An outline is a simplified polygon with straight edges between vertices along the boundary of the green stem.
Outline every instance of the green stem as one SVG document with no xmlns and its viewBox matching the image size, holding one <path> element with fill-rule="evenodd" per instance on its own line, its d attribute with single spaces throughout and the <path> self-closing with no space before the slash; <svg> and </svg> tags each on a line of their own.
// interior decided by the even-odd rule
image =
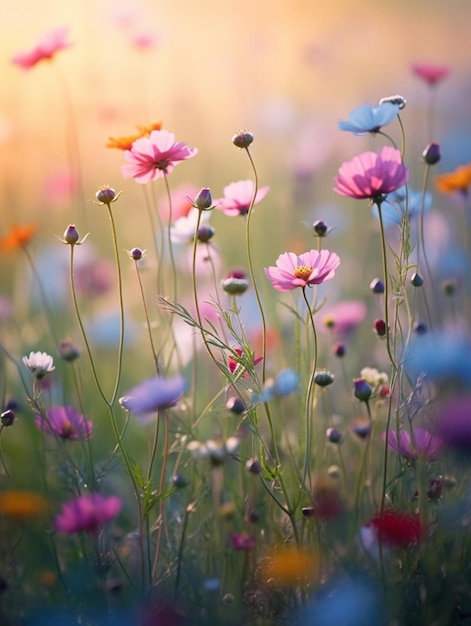
<svg viewBox="0 0 471 626">
<path fill-rule="evenodd" d="M 306 434 L 306 442 L 303 477 L 303 483 L 304 485 L 308 474 L 308 469 L 311 451 L 312 425 L 311 407 L 312 403 L 312 392 L 314 385 L 314 378 L 317 367 L 318 349 L 318 345 L 316 329 L 313 314 L 308 300 L 306 294 L 306 288 L 303 286 L 302 291 L 303 297 L 307 308 L 313 333 L 314 343 L 314 354 L 312 362 L 312 366 L 306 394 L 305 412 Z"/>
</svg>

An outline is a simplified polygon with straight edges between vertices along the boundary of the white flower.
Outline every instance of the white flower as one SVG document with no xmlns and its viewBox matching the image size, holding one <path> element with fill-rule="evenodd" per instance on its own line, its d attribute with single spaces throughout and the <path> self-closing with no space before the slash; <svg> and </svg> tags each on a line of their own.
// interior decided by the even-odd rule
<svg viewBox="0 0 471 626">
<path fill-rule="evenodd" d="M 377 369 L 369 367 L 365 367 L 360 371 L 361 378 L 363 378 L 371 387 L 375 388 L 381 385 L 387 384 L 388 380 L 388 375 L 383 372 L 379 372 Z"/>
<path fill-rule="evenodd" d="M 171 228 L 171 238 L 172 242 L 181 244 L 184 243 L 189 243 L 193 242 L 198 218 L 200 212 L 198 209 L 192 208 L 187 216 L 179 217 L 173 224 Z M 210 212 L 203 212 L 201 216 L 200 226 L 208 223 L 210 216 Z"/>
<path fill-rule="evenodd" d="M 55 370 L 53 363 L 53 357 L 44 352 L 31 352 L 29 356 L 30 357 L 24 356 L 22 360 L 24 364 L 32 373 L 37 379 L 41 379 L 47 374 Z"/>
</svg>

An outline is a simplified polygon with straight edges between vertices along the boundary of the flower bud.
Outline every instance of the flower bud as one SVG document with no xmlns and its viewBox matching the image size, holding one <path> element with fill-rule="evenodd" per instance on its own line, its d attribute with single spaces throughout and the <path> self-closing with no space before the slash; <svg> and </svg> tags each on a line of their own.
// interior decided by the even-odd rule
<svg viewBox="0 0 471 626">
<path fill-rule="evenodd" d="M 134 247 L 129 253 L 129 255 L 132 260 L 137 261 L 141 260 L 145 252 L 145 250 L 143 250 L 137 247 Z"/>
<path fill-rule="evenodd" d="M 194 197 L 193 203 L 196 208 L 200 210 L 206 210 L 212 207 L 212 196 L 209 188 L 202 188 L 195 198 Z"/>
<path fill-rule="evenodd" d="M 1 413 L 0 418 L 1 425 L 5 427 L 9 427 L 12 426 L 15 418 L 15 414 L 13 410 L 9 409 L 8 409 Z"/>
<path fill-rule="evenodd" d="M 231 295 L 240 295 L 244 293 L 248 290 L 249 285 L 244 272 L 239 270 L 234 270 L 229 272 L 227 278 L 221 281 L 221 286 L 225 292 Z"/>
<path fill-rule="evenodd" d="M 354 388 L 354 393 L 355 397 L 361 401 L 367 402 L 371 398 L 372 392 L 372 387 L 362 378 L 358 378 L 353 380 Z"/>
<path fill-rule="evenodd" d="M 60 356 L 64 361 L 71 362 L 75 360 L 80 356 L 80 352 L 76 346 L 69 340 L 65 340 L 60 342 L 59 347 L 59 352 Z"/>
<path fill-rule="evenodd" d="M 352 431 L 361 439 L 366 439 L 370 435 L 372 427 L 371 421 L 363 418 L 359 418 L 354 421 L 351 427 Z"/>
<path fill-rule="evenodd" d="M 328 428 L 326 432 L 326 436 L 329 442 L 336 444 L 340 443 L 342 439 L 342 436 L 340 432 L 335 428 Z"/>
<path fill-rule="evenodd" d="M 228 399 L 226 403 L 226 409 L 235 414 L 236 415 L 241 415 L 246 411 L 246 407 L 244 402 L 240 398 L 233 396 Z"/>
<path fill-rule="evenodd" d="M 253 143 L 254 137 L 252 133 L 247 130 L 241 130 L 236 133 L 232 138 L 232 142 L 236 147 L 243 148 L 247 148 Z"/>
<path fill-rule="evenodd" d="M 418 321 L 414 323 L 413 328 L 414 332 L 419 335 L 425 334 L 428 330 L 427 326 L 424 322 Z"/>
<path fill-rule="evenodd" d="M 385 289 L 383 281 L 378 278 L 376 278 L 371 281 L 370 286 L 369 286 L 372 292 L 376 294 L 383 294 Z"/>
<path fill-rule="evenodd" d="M 255 458 L 250 458 L 252 459 L 247 460 L 245 466 L 249 473 L 253 474 L 258 475 L 261 473 L 261 466 L 259 461 Z"/>
<path fill-rule="evenodd" d="M 427 165 L 434 165 L 438 163 L 441 158 L 441 154 L 440 145 L 435 142 L 430 142 L 427 146 L 423 152 L 423 157 Z"/>
<path fill-rule="evenodd" d="M 199 242 L 204 243 L 206 243 L 210 241 L 214 235 L 215 233 L 215 229 L 208 225 L 203 225 L 199 227 L 198 232 L 197 238 Z"/>
<path fill-rule="evenodd" d="M 341 343 L 336 343 L 333 348 L 333 352 L 337 357 L 341 358 L 345 356 L 346 352 L 346 348 L 345 344 Z"/>
<path fill-rule="evenodd" d="M 384 320 L 380 319 L 376 319 L 374 322 L 374 329 L 376 333 L 379 337 L 385 337 L 387 332 L 386 322 Z"/>
<path fill-rule="evenodd" d="M 445 295 L 450 296 L 454 295 L 456 291 L 457 287 L 457 284 L 455 280 L 451 279 L 443 281 L 442 286 L 443 291 Z"/>
<path fill-rule="evenodd" d="M 415 287 L 420 287 L 423 285 L 424 281 L 424 280 L 420 274 L 416 273 L 414 273 L 411 277 L 411 284 Z"/>
<path fill-rule="evenodd" d="M 333 383 L 334 381 L 334 376 L 332 375 L 330 371 L 322 370 L 324 371 L 319 371 L 315 373 L 314 378 L 314 383 L 321 387 L 325 387 Z"/>
<path fill-rule="evenodd" d="M 77 243 L 78 242 L 80 237 L 75 225 L 69 225 L 64 233 L 64 237 L 63 235 L 64 241 L 68 244 L 73 245 Z"/>
<path fill-rule="evenodd" d="M 99 188 L 95 195 L 98 201 L 105 205 L 109 206 L 115 199 L 117 194 L 115 190 L 107 185 L 104 185 Z"/>
<path fill-rule="evenodd" d="M 177 488 L 183 488 L 187 486 L 188 482 L 186 478 L 183 475 L 179 474 L 175 474 L 172 478 L 172 484 Z"/>
<path fill-rule="evenodd" d="M 317 220 L 313 225 L 313 229 L 315 234 L 319 237 L 324 237 L 328 234 L 328 230 L 329 230 L 327 225 L 324 221 L 320 220 Z"/>
</svg>

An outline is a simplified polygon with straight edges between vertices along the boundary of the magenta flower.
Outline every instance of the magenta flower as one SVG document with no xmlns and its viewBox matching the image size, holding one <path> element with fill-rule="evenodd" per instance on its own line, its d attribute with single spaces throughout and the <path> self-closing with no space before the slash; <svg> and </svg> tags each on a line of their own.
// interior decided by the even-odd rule
<svg viewBox="0 0 471 626">
<path fill-rule="evenodd" d="M 93 429 L 93 423 L 85 419 L 84 416 L 76 412 L 72 407 L 66 406 L 58 406 L 46 410 L 46 416 L 36 415 L 35 422 L 38 427 L 46 433 L 56 435 L 60 438 L 74 440 L 83 439 L 87 440 L 91 438 Z"/>
<path fill-rule="evenodd" d="M 62 27 L 45 34 L 34 48 L 26 52 L 19 52 L 11 58 L 11 62 L 25 70 L 29 70 L 42 60 L 52 59 L 57 52 L 72 45 L 68 40 L 68 27 Z"/>
<path fill-rule="evenodd" d="M 326 328 L 333 330 L 338 338 L 344 338 L 362 323 L 366 316 L 367 312 L 367 308 L 364 302 L 354 300 L 349 301 L 341 301 L 322 311 L 322 321 Z"/>
<path fill-rule="evenodd" d="M 175 143 L 175 135 L 166 130 L 153 130 L 148 137 L 142 137 L 133 142 L 131 150 L 124 151 L 124 157 L 130 163 L 121 167 L 123 178 L 134 178 L 138 183 L 143 184 L 161 177 L 170 173 L 176 165 L 180 162 L 196 155 L 198 151 L 196 148 L 190 148 L 183 142 Z"/>
<path fill-rule="evenodd" d="M 184 378 L 178 374 L 170 378 L 155 377 L 144 381 L 140 384 L 128 391 L 124 397 L 119 400 L 123 407 L 141 417 L 143 422 L 149 421 L 151 415 L 162 409 L 170 408 L 176 404 L 185 390 L 186 384 Z"/>
<path fill-rule="evenodd" d="M 230 216 L 247 215 L 254 192 L 254 182 L 251 180 L 242 180 L 240 181 L 231 183 L 224 188 L 224 197 L 217 199 L 214 203 L 216 207 L 225 213 Z M 254 205 L 258 203 L 265 198 L 269 190 L 269 186 L 265 186 L 258 189 L 255 199 Z"/>
<path fill-rule="evenodd" d="M 272 281 L 273 287 L 279 291 L 289 291 L 299 287 L 311 286 L 315 284 L 319 284 L 334 277 L 335 271 L 340 264 L 340 260 L 337 254 L 324 250 L 319 252 L 316 250 L 311 250 L 298 256 L 294 253 L 288 252 L 281 254 L 276 261 L 276 267 L 272 266 L 265 269 L 266 276 Z"/>
<path fill-rule="evenodd" d="M 87 532 L 91 533 L 95 531 L 106 522 L 115 517 L 120 511 L 122 506 L 122 502 L 120 498 L 115 496 L 105 497 L 98 494 L 89 494 L 80 496 L 67 503 L 62 505 L 61 513 L 54 519 L 54 527 L 59 532 L 71 534 L 81 532 Z"/>
<path fill-rule="evenodd" d="M 387 194 L 405 185 L 409 178 L 409 169 L 404 165 L 400 151 L 390 146 L 384 146 L 378 153 L 370 152 L 365 152 L 355 157 L 350 161 L 343 163 L 339 170 L 339 176 L 335 178 L 337 186 L 333 190 L 342 195 L 357 199 L 375 199 L 382 195 Z"/>
<path fill-rule="evenodd" d="M 388 443 L 388 447 L 408 460 L 415 460 L 419 458 L 425 459 L 431 461 L 436 459 L 441 449 L 443 442 L 439 436 L 433 435 L 423 428 L 413 428 L 413 440 L 408 430 L 400 430 L 398 439 L 397 432 L 393 429 L 389 430 Z M 382 438 L 384 442 L 386 439 L 386 433 L 382 433 Z"/>
<path fill-rule="evenodd" d="M 255 538 L 246 532 L 236 533 L 238 532 L 232 532 L 230 536 L 231 545 L 234 550 L 243 551 L 248 551 L 253 550 L 256 546 L 256 542 Z"/>
<path fill-rule="evenodd" d="M 242 367 L 243 367 L 239 360 L 236 360 L 234 357 L 230 356 L 228 358 L 228 365 L 229 369 L 232 374 L 239 373 L 235 371 Z M 244 350 L 237 347 L 233 349 L 240 358 L 244 357 Z M 263 360 L 263 357 L 256 357 L 258 358 L 253 357 L 253 366 L 255 366 Z M 244 378 L 248 377 L 248 373 L 246 370 L 243 375 Z"/>
<path fill-rule="evenodd" d="M 450 71 L 449 67 L 443 65 L 429 64 L 412 64 L 412 71 L 416 76 L 420 78 L 429 85 L 433 86 L 440 82 L 444 79 L 449 75 Z"/>
</svg>

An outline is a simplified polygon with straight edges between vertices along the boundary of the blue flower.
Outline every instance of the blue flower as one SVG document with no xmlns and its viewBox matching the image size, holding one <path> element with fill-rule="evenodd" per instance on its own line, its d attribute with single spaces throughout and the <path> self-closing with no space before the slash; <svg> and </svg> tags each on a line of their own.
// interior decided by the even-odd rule
<svg viewBox="0 0 471 626">
<path fill-rule="evenodd" d="M 407 214 L 410 220 L 418 218 L 422 210 L 425 216 L 430 210 L 432 205 L 433 199 L 432 195 L 428 192 L 416 191 L 410 188 L 403 186 L 387 195 L 387 199 L 382 203 L 381 208 L 384 226 L 388 227 L 395 224 L 400 225 Z M 373 215 L 378 219 L 378 214 L 377 207 L 373 205 L 372 210 Z"/>
<path fill-rule="evenodd" d="M 151 420 L 153 415 L 161 409 L 170 408 L 178 402 L 186 387 L 185 379 L 180 375 L 176 375 L 170 378 L 155 377 L 144 381 L 140 384 L 128 391 L 120 400 L 120 404 L 126 409 L 136 414 L 145 423 Z"/>
<path fill-rule="evenodd" d="M 253 397 L 253 402 L 267 402 L 275 398 L 276 398 L 291 394 L 299 389 L 299 376 L 293 369 L 284 369 L 273 379 L 267 380 L 261 394 Z"/>
<path fill-rule="evenodd" d="M 349 117 L 349 121 L 340 121 L 338 125 L 339 130 L 351 132 L 356 135 L 363 135 L 369 133 L 377 133 L 383 126 L 388 124 L 395 119 L 400 109 L 398 105 L 386 102 L 380 105 L 363 105 L 350 112 Z"/>
</svg>

